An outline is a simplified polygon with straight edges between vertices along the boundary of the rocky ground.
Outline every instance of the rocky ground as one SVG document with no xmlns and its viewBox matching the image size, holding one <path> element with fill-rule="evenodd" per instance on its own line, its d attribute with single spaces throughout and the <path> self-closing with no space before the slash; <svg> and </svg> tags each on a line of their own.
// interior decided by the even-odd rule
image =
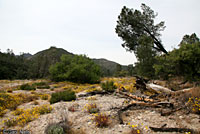
<svg viewBox="0 0 200 134">
<path fill-rule="evenodd" d="M 153 132 L 149 127 L 157 127 L 159 128 L 163 126 L 167 127 L 184 128 L 188 128 L 200 131 L 200 116 L 196 114 L 191 113 L 187 113 L 183 110 L 178 111 L 168 116 L 161 116 L 161 110 L 163 109 L 157 108 L 143 108 L 133 107 L 122 114 L 122 119 L 123 117 L 124 124 L 120 124 L 117 113 L 119 109 L 128 105 L 129 100 L 126 98 L 122 98 L 115 94 L 116 93 L 104 95 L 95 95 L 91 98 L 92 97 L 78 97 L 81 94 L 85 94 L 85 92 L 83 91 L 76 94 L 77 98 L 75 101 L 69 102 L 60 102 L 50 105 L 54 108 L 51 113 L 42 115 L 37 119 L 29 123 L 20 129 L 27 130 L 31 130 L 31 134 L 44 134 L 46 128 L 49 124 L 56 123 L 60 123 L 64 121 L 69 125 L 71 129 L 75 130 L 76 133 L 83 134 L 135 134 L 130 132 L 133 129 L 139 130 L 139 133 L 148 134 L 160 134 L 158 133 L 167 134 L 172 134 L 172 132 Z M 101 113 L 107 114 L 109 118 L 109 125 L 106 127 L 100 128 L 96 126 L 94 120 L 92 119 L 94 116 L 93 114 L 89 114 L 84 108 L 87 104 L 94 103 L 95 102 Z M 34 107 L 33 102 L 29 102 L 23 104 L 18 107 L 23 109 Z M 43 100 L 39 99 L 38 101 L 39 105 L 45 104 L 49 104 L 49 100 Z M 5 119 L 10 116 L 11 116 L 9 112 L 3 117 L 0 120 L 1 121 Z M 49 89 L 43 89 L 45 93 L 50 93 L 54 92 Z M 74 111 L 69 111 L 68 108 L 72 106 L 76 107 Z M 25 92 L 27 91 L 18 90 L 14 91 L 12 93 Z M 19 129 L 19 126 L 7 128 L 5 129 Z M 38 89 L 34 92 L 41 92 L 43 91 Z M 0 127 L 3 127 L 3 124 L 1 124 Z"/>
</svg>

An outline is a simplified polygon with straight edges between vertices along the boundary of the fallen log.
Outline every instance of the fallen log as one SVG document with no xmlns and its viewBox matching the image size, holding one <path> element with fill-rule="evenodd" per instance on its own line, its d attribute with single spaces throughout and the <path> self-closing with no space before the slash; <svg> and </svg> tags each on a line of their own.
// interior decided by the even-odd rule
<svg viewBox="0 0 200 134">
<path fill-rule="evenodd" d="M 157 100 L 154 100 L 149 98 L 143 97 L 145 96 L 139 97 L 135 95 L 133 95 L 129 93 L 119 91 L 116 93 L 118 93 L 125 96 L 127 98 L 128 98 L 140 101 L 149 102 L 157 102 Z"/>
<path fill-rule="evenodd" d="M 137 110 L 139 105 L 141 109 L 141 107 L 144 108 L 148 107 L 159 108 L 173 108 L 173 104 L 168 102 L 164 102 L 152 103 L 138 102 L 132 101 L 132 103 L 122 108 L 117 112 L 119 121 L 120 124 L 124 124 L 122 117 L 122 113 L 127 110 L 133 107 L 133 106 L 137 107 Z"/>
<path fill-rule="evenodd" d="M 190 132 L 191 134 L 195 134 L 195 131 L 193 129 L 183 128 L 167 128 L 163 127 L 159 128 L 155 127 L 148 127 L 155 132 L 181 132 L 179 133 Z"/>
<path fill-rule="evenodd" d="M 172 93 L 173 91 L 165 87 L 151 83 L 150 84 L 146 84 L 147 89 L 151 89 L 156 91 L 159 92 L 168 93 Z"/>
</svg>

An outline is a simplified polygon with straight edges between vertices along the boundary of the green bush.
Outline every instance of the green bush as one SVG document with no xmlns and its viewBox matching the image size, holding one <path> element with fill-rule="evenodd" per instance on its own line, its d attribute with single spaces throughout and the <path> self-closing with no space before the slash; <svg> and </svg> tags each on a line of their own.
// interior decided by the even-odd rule
<svg viewBox="0 0 200 134">
<path fill-rule="evenodd" d="M 62 55 L 61 60 L 61 62 L 58 62 L 50 67 L 49 72 L 50 70 L 51 79 L 54 81 L 69 81 L 79 83 L 98 83 L 100 80 L 100 70 L 99 66 L 95 64 L 92 60 L 87 57 L 83 55 Z"/>
<path fill-rule="evenodd" d="M 20 86 L 20 89 L 23 90 L 36 90 L 35 86 L 34 85 L 24 84 Z"/>
<path fill-rule="evenodd" d="M 37 87 L 39 89 L 49 89 L 50 87 L 47 82 L 38 82 L 33 84 L 31 84 Z"/>
<path fill-rule="evenodd" d="M 49 89 L 51 87 L 48 85 L 44 85 L 46 86 L 37 86 L 38 89 Z"/>
<path fill-rule="evenodd" d="M 64 134 L 64 130 L 62 126 L 58 124 L 52 124 L 48 126 L 46 130 L 46 134 Z"/>
<path fill-rule="evenodd" d="M 70 90 L 67 90 L 65 91 L 54 93 L 51 95 L 50 103 L 52 104 L 58 102 L 62 100 L 63 101 L 71 101 L 76 99 L 76 97 L 75 92 Z"/>
<path fill-rule="evenodd" d="M 167 54 L 169 55 L 164 55 L 157 57 L 157 62 L 158 63 L 154 64 L 155 74 L 161 78 L 166 79 L 167 79 L 174 76 L 183 76 L 186 80 L 195 81 L 199 81 L 200 79 L 200 43 L 197 43 L 193 44 L 182 44 L 180 48 L 179 49 L 175 49 L 172 51 Z"/>
<path fill-rule="evenodd" d="M 33 85 L 38 86 L 44 86 L 49 85 L 45 82 L 35 82 L 37 83 L 33 83 Z"/>
<path fill-rule="evenodd" d="M 105 83 L 101 83 L 101 85 L 102 89 L 108 92 L 114 92 L 117 87 L 115 86 L 113 81 L 106 81 Z"/>
</svg>

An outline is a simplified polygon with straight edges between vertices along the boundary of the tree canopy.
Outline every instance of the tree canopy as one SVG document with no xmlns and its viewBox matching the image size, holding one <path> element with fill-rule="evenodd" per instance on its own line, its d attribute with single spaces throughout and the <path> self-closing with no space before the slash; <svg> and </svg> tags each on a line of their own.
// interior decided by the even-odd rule
<svg viewBox="0 0 200 134">
<path fill-rule="evenodd" d="M 135 52 L 138 62 L 136 64 L 136 70 L 138 75 L 143 76 L 150 78 L 153 78 L 154 76 L 154 71 L 155 73 L 153 66 L 155 63 L 156 62 L 155 57 L 157 54 L 158 53 L 154 50 L 156 49 L 152 49 L 153 44 L 153 40 L 150 37 L 146 36 L 142 36 L 139 41 L 140 45 L 137 47 L 137 51 Z"/>
<path fill-rule="evenodd" d="M 186 34 L 186 36 L 185 34 L 182 40 L 179 45 L 180 46 L 183 44 L 189 44 L 200 43 L 200 40 L 194 32 L 193 34 L 189 35 Z"/>
<path fill-rule="evenodd" d="M 14 55 L 14 54 L 11 49 L 10 51 L 8 48 L 7 53 L 4 53 L 0 52 L 0 79 L 24 79 L 28 78 L 29 74 L 28 70 L 29 66 L 29 64 L 25 59 L 23 55 L 18 56 Z"/>
<path fill-rule="evenodd" d="M 182 76 L 187 80 L 195 81 L 199 81 L 200 79 L 200 41 L 197 41 L 196 39 L 198 39 L 198 38 L 195 33 L 191 35 L 185 35 L 182 40 L 181 42 L 180 48 L 176 49 L 175 49 L 172 51 L 167 55 L 158 56 L 157 58 L 157 62 L 154 66 L 156 75 L 160 77 L 161 78 L 167 79 L 170 77 L 178 76 Z M 192 37 L 195 37 L 196 41 L 192 40 L 191 41 L 191 36 L 193 40 L 194 38 Z"/>
<path fill-rule="evenodd" d="M 121 12 L 119 16 L 118 17 L 117 25 L 115 29 L 119 37 L 121 37 L 124 42 L 122 45 L 126 50 L 131 51 L 136 51 L 138 46 L 140 45 L 139 41 L 141 37 L 145 35 L 146 36 L 152 39 L 154 44 L 152 47 L 156 50 L 160 52 L 163 52 L 167 54 L 167 52 L 161 42 L 160 35 L 161 37 L 160 31 L 163 31 L 165 27 L 163 21 L 157 24 L 154 23 L 154 19 L 156 18 L 157 14 L 149 7 L 144 4 L 141 5 L 142 11 L 131 9 L 130 9 L 125 6 L 123 7 Z"/>
<path fill-rule="evenodd" d="M 97 65 L 90 59 L 84 55 L 62 55 L 61 57 L 61 61 L 51 66 L 49 70 L 50 71 L 51 79 L 55 81 L 70 81 L 80 83 L 94 83 L 99 82 L 100 78 L 100 69 L 98 65 Z"/>
</svg>

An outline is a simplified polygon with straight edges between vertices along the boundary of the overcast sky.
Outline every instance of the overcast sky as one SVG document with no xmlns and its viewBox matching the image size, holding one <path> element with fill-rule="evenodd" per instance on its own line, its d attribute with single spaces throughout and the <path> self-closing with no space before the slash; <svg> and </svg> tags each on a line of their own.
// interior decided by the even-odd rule
<svg viewBox="0 0 200 134">
<path fill-rule="evenodd" d="M 140 9 L 141 2 L 149 6 L 156 12 L 158 13 L 157 22 L 161 21 L 165 21 L 166 28 L 161 37 L 163 44 L 167 50 L 172 50 L 172 48 L 177 47 L 177 45 L 185 34 L 191 34 L 195 32 L 199 38 L 200 36 L 200 0 L 0 0 L 0 48 L 2 52 L 5 52 L 7 48 L 13 49 L 14 53 L 18 54 L 21 52 L 28 52 L 32 54 L 42 50 L 47 49 L 51 46 L 55 46 L 66 50 L 75 54 L 85 54 L 92 58 L 105 58 L 119 63 L 124 65 L 131 64 L 137 61 L 133 53 L 128 52 L 123 48 L 121 47 L 122 41 L 115 32 L 115 29 L 117 18 L 120 13 L 123 6 L 136 9 Z"/>
</svg>

